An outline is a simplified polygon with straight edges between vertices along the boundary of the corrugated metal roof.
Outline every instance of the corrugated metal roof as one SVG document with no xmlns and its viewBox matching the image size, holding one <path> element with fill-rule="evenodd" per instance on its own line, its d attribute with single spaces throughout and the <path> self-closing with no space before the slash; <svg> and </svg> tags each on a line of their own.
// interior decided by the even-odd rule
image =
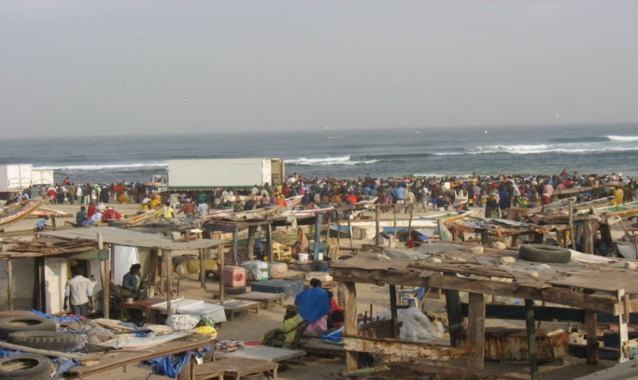
<svg viewBox="0 0 638 380">
<path fill-rule="evenodd" d="M 200 239 L 184 242 L 173 241 L 172 239 L 167 237 L 122 229 L 111 227 L 90 227 L 88 228 L 78 228 L 66 230 L 41 232 L 41 235 L 61 238 L 66 239 L 74 239 L 79 238 L 97 240 L 98 233 L 101 234 L 104 243 L 127 246 L 162 249 L 169 250 L 186 250 L 212 248 L 226 242 L 221 240 Z"/>
</svg>

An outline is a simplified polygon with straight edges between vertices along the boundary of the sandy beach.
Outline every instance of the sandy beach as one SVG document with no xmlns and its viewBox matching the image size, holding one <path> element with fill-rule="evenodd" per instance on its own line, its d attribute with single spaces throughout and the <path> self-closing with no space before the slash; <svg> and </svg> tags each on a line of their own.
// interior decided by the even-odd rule
<svg viewBox="0 0 638 380">
<path fill-rule="evenodd" d="M 258 314 L 248 312 L 222 324 L 218 331 L 218 340 L 236 340 L 250 342 L 258 341 L 264 333 L 278 325 L 285 311 L 283 306 L 276 306 L 270 309 L 261 309 Z M 280 373 L 280 379 L 336 379 L 339 373 L 345 370 L 345 363 L 343 357 L 324 357 L 308 355 L 302 364 L 291 364 L 287 370 Z M 597 365 L 586 365 L 585 360 L 568 356 L 563 360 L 545 364 L 540 367 L 542 379 L 563 379 L 576 377 L 612 366 L 614 362 L 602 361 Z M 357 288 L 358 314 L 371 309 L 376 313 L 389 308 L 389 300 L 387 286 L 360 284 Z M 181 278 L 181 293 L 184 297 L 214 302 L 218 287 L 218 282 L 209 281 L 205 290 L 200 289 L 200 285 L 195 276 Z M 486 362 L 486 371 L 496 374 L 499 379 L 524 379 L 529 378 L 527 363 L 503 363 Z M 426 300 L 426 310 L 436 312 L 445 312 L 445 299 L 439 299 L 435 296 Z M 6 228 L 7 232 L 32 229 L 37 219 L 25 219 Z M 487 319 L 487 326 L 499 326 L 524 328 L 524 323 Z M 138 210 L 139 204 L 112 204 L 121 214 L 132 214 Z M 46 207 L 73 214 L 79 210 L 79 205 L 49 205 Z M 567 328 L 567 323 L 543 323 L 543 329 Z M 437 210 L 426 213 L 415 212 L 413 216 L 433 215 L 441 212 Z M 394 219 L 393 211 L 381 214 L 383 219 Z M 353 240 L 353 246 L 358 247 L 371 241 Z M 63 225 L 65 220 L 74 220 L 74 218 L 57 218 L 57 225 Z M 303 276 L 302 272 L 290 271 L 290 276 Z M 350 244 L 348 239 L 342 239 L 341 244 L 346 247 Z M 366 216 L 374 219 L 374 212 L 366 212 Z M 407 218 L 408 214 L 397 214 L 397 218 Z M 283 305 L 292 303 L 292 299 L 286 299 Z M 482 210 L 478 208 L 474 210 L 480 215 Z"/>
</svg>

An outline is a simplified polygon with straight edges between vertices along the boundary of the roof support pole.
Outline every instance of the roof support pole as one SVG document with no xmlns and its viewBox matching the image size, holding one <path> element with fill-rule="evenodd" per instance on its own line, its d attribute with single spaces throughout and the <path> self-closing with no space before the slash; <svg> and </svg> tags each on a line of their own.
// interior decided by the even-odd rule
<svg viewBox="0 0 638 380">
<path fill-rule="evenodd" d="M 9 310 L 13 310 L 14 309 L 12 293 L 13 293 L 13 281 L 12 260 L 8 259 L 6 263 L 7 283 L 7 290 L 8 304 Z"/>
</svg>

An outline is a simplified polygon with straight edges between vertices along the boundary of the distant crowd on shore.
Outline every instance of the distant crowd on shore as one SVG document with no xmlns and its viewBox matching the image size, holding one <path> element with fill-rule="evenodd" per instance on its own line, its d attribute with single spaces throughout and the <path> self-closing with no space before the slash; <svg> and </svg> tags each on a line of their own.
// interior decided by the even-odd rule
<svg viewBox="0 0 638 380">
<path fill-rule="evenodd" d="M 284 183 L 276 185 L 255 186 L 247 188 L 226 188 L 218 187 L 205 191 L 164 193 L 160 195 L 157 188 L 140 183 L 129 183 L 125 181 L 115 184 L 73 184 L 67 176 L 62 183 L 52 186 L 34 187 L 22 193 L 25 198 L 36 197 L 49 198 L 53 204 L 72 204 L 87 205 L 105 203 L 140 203 L 144 209 L 157 209 L 167 206 L 181 209 L 185 203 L 193 203 L 193 210 L 188 209 L 188 214 L 195 214 L 217 208 L 232 208 L 236 211 L 247 210 L 268 205 L 285 205 L 285 199 L 299 195 L 303 196 L 300 204 L 307 208 L 317 208 L 329 204 L 351 204 L 376 198 L 376 203 L 387 205 L 402 204 L 413 207 L 418 211 L 427 211 L 431 208 L 453 209 L 458 211 L 472 207 L 486 207 L 486 216 L 497 217 L 510 207 L 530 207 L 551 203 L 562 190 L 580 188 L 584 190 L 575 195 L 580 202 L 603 196 L 616 195 L 613 190 L 620 189 L 622 202 L 637 201 L 638 180 L 615 173 L 608 175 L 583 175 L 564 171 L 554 175 L 512 175 L 455 177 L 427 177 L 375 178 L 368 175 L 356 179 L 304 178 L 295 173 L 287 178 Z"/>
</svg>

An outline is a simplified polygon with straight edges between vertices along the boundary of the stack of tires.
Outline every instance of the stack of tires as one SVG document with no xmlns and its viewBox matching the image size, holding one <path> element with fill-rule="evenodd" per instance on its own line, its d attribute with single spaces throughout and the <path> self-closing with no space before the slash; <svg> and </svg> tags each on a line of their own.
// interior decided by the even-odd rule
<svg viewBox="0 0 638 380">
<path fill-rule="evenodd" d="M 35 316 L 23 316 L 0 319 L 0 338 L 6 339 L 9 343 L 32 348 L 56 351 L 65 351 L 78 345 L 77 339 L 72 334 L 56 331 L 56 323 L 52 320 Z M 50 379 L 54 369 L 53 364 L 46 356 L 35 354 L 17 354 L 0 359 L 0 379 L 29 380 Z"/>
</svg>

